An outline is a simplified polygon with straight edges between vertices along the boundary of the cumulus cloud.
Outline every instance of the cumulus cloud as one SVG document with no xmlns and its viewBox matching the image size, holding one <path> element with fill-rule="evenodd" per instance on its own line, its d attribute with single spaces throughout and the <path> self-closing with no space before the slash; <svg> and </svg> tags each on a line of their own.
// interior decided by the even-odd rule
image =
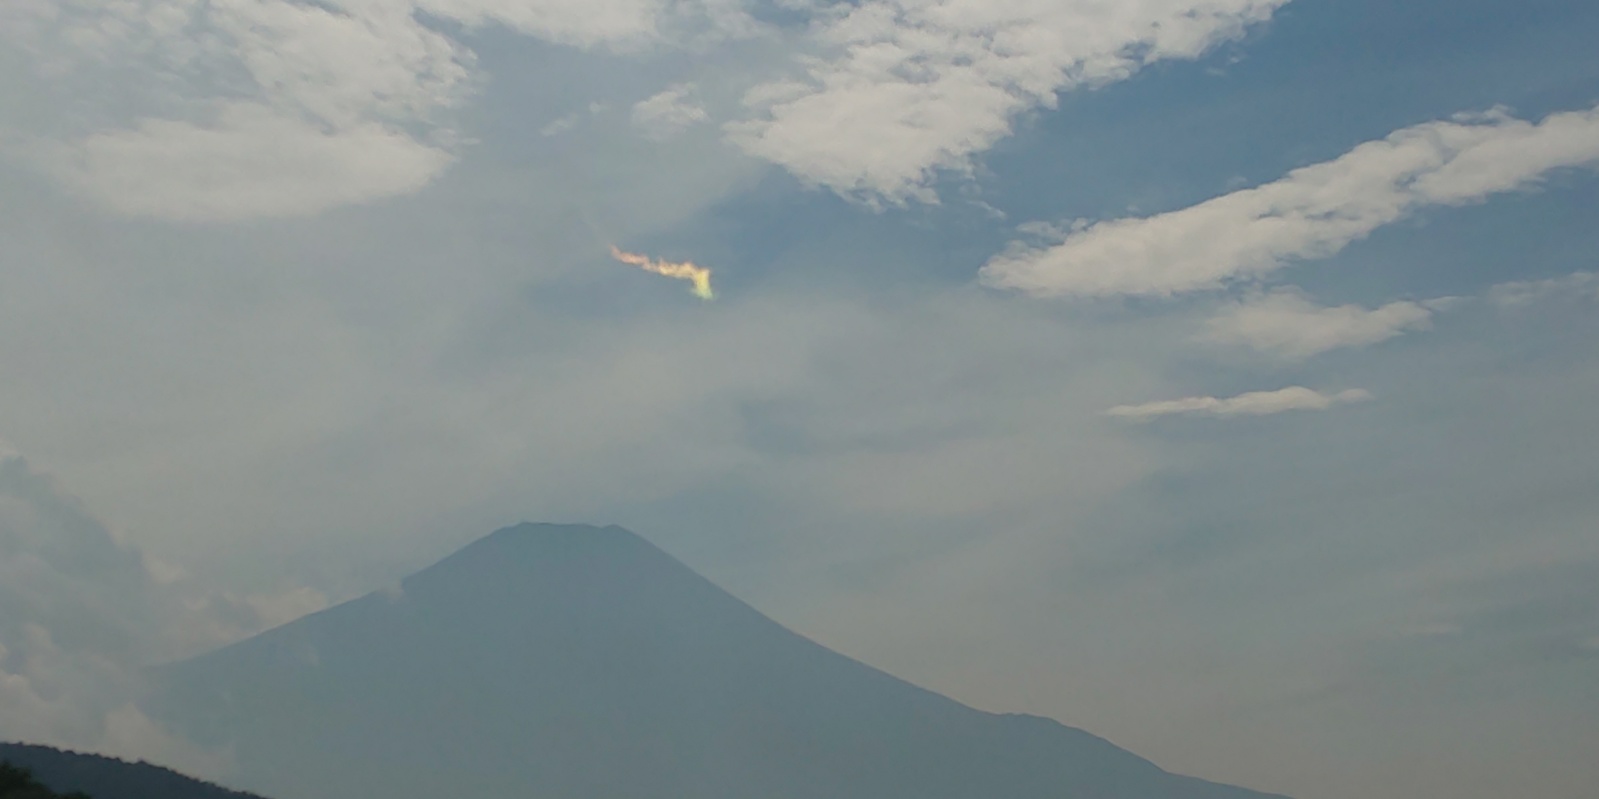
<svg viewBox="0 0 1599 799">
<path fill-rule="evenodd" d="M 22 740 L 95 751 L 132 759 L 144 758 L 214 778 L 226 770 L 226 755 L 173 737 L 136 707 L 142 688 L 141 669 L 149 663 L 212 646 L 325 605 L 322 595 L 301 588 L 278 596 L 237 600 L 229 597 L 205 598 L 182 594 L 171 580 L 156 580 L 145 557 L 125 543 L 12 449 L 0 450 L 0 740 Z"/>
<path fill-rule="evenodd" d="M 1297 290 L 1283 289 L 1234 303 L 1208 321 L 1203 339 L 1219 344 L 1246 347 L 1289 360 L 1298 360 L 1335 349 L 1366 346 L 1430 326 L 1434 309 L 1446 304 L 1441 301 L 1418 302 L 1396 301 L 1374 309 L 1353 305 L 1330 307 L 1319 306 Z"/>
<path fill-rule="evenodd" d="M 71 499 L 59 493 L 49 479 L 34 472 L 24 458 L 15 455 L 0 462 L 0 644 L 15 654 L 32 636 L 31 627 L 45 630 L 67 651 L 90 651 L 118 659 L 138 659 L 146 654 L 141 633 L 154 629 L 157 612 L 151 579 L 139 554 L 121 545 L 108 530 Z"/>
<path fill-rule="evenodd" d="M 1368 401 L 1374 398 L 1369 392 L 1361 389 L 1351 389 L 1332 394 L 1323 393 L 1308 388 L 1295 386 L 1273 391 L 1250 392 L 1227 398 L 1201 396 L 1131 405 L 1117 406 L 1106 411 L 1106 415 L 1138 421 L 1171 415 L 1188 415 L 1222 417 L 1269 415 L 1298 410 L 1328 410 L 1336 405 Z"/>
<path fill-rule="evenodd" d="M 130 760 L 147 760 L 203 777 L 220 779 L 232 765 L 227 751 L 210 749 L 171 734 L 139 709 L 135 701 L 140 689 L 137 672 L 127 664 L 95 654 L 62 650 L 45 627 L 28 624 L 12 649 L 0 643 L 0 740 L 28 742 L 96 752 Z"/>
<path fill-rule="evenodd" d="M 940 170 L 967 172 L 972 158 L 1011 133 L 1016 117 L 1029 110 L 1056 105 L 1056 92 L 1124 80 L 1145 65 L 1161 60 L 1196 58 L 1219 43 L 1241 36 L 1251 24 L 1262 22 L 1288 0 L 1130 0 L 1114 3 L 1065 0 L 871 0 L 828 7 L 813 31 L 824 55 L 809 61 L 804 79 L 769 82 L 750 90 L 744 101 L 755 117 L 728 125 L 730 138 L 749 153 L 776 163 L 805 180 L 869 202 L 937 201 L 931 184 Z"/>
<path fill-rule="evenodd" d="M 25 52 L 47 92 L 76 99 L 70 113 L 0 121 L 0 141 L 11 154 L 48 170 L 74 189 L 123 213 L 186 220 L 220 220 L 313 214 L 326 208 L 415 192 L 442 173 L 456 157 L 462 137 L 450 116 L 482 83 L 472 50 L 422 21 L 424 16 L 472 27 L 496 24 L 549 41 L 584 48 L 628 49 L 701 30 L 729 33 L 745 26 L 747 14 L 722 0 L 328 0 L 239 0 L 227 3 L 174 0 L 29 2 L 0 7 L 0 44 Z"/>
<path fill-rule="evenodd" d="M 1257 278 L 1297 260 L 1329 257 L 1381 227 L 1433 205 L 1462 205 L 1481 201 L 1496 193 L 1528 188 L 1553 169 L 1599 166 L 1599 109 L 1557 113 L 1535 123 L 1514 118 L 1501 110 L 1426 123 L 1397 131 L 1382 140 L 1365 143 L 1334 160 L 1297 169 L 1275 182 L 1218 197 L 1191 207 L 1154 216 L 1103 221 L 1067 230 L 1057 243 L 1042 247 L 1019 244 L 990 260 L 980 271 L 983 284 L 1043 296 L 1165 295 L 1216 288 L 1232 281 Z"/>
<path fill-rule="evenodd" d="M 71 499 L 59 493 L 48 479 L 32 471 L 23 457 L 13 455 L 0 462 L 0 740 L 26 739 L 61 745 L 107 749 L 108 718 L 136 697 L 137 665 L 150 654 L 159 615 L 157 591 L 138 553 L 124 546 Z M 159 740 L 122 740 L 121 746 L 158 746 Z"/>
<path fill-rule="evenodd" d="M 663 139 L 675 136 L 698 124 L 708 121 L 709 114 L 695 98 L 696 88 L 693 84 L 678 84 L 635 104 L 631 116 L 632 124 L 645 136 L 654 139 Z"/>
</svg>

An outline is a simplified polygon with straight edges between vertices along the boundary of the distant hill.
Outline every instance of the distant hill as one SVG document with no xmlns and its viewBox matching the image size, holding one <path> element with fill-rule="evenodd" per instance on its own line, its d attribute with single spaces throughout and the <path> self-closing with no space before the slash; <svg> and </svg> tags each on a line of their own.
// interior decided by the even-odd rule
<svg viewBox="0 0 1599 799">
<path fill-rule="evenodd" d="M 41 784 L 57 795 L 80 793 L 94 799 L 261 799 L 255 795 L 233 791 L 187 777 L 171 770 L 142 762 L 133 763 L 103 756 L 66 751 L 44 746 L 0 742 L 0 762 L 25 769 Z M 4 781 L 0 778 L 0 799 L 48 799 L 52 795 L 23 792 L 8 793 Z"/>
<path fill-rule="evenodd" d="M 634 534 L 616 527 L 525 525 L 497 532 L 404 581 L 399 590 L 369 595 L 162 671 L 148 712 L 205 743 L 232 746 L 238 784 L 282 799 L 471 797 L 475 799 L 1226 799 L 1262 799 L 1263 794 L 1172 774 L 1096 736 L 1040 717 L 983 713 L 839 655 L 769 620 Z"/>
<path fill-rule="evenodd" d="M 53 792 L 41 783 L 28 770 L 0 760 L 0 799 L 85 799 L 85 795 L 80 793 L 66 794 Z"/>
</svg>

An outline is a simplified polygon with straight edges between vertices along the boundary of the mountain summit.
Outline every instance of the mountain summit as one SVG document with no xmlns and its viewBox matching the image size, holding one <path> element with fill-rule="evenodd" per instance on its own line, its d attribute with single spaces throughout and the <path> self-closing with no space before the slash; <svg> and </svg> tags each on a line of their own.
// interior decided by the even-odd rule
<svg viewBox="0 0 1599 799">
<path fill-rule="evenodd" d="M 239 786 L 281 799 L 472 797 L 476 799 L 1262 799 L 1264 795 L 1171 774 L 1097 737 L 1043 718 L 983 713 L 851 660 L 781 627 L 636 535 L 620 528 L 526 524 L 501 530 L 402 582 L 399 590 L 368 595 L 162 671 L 151 711 L 206 743 L 232 745 Z"/>
</svg>

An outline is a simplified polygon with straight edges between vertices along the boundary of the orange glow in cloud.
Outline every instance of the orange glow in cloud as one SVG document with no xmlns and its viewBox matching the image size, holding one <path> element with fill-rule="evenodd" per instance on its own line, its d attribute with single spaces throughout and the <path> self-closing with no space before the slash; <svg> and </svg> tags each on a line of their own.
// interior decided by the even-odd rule
<svg viewBox="0 0 1599 799">
<path fill-rule="evenodd" d="M 711 284 L 711 270 L 689 262 L 678 263 L 654 260 L 647 256 L 623 251 L 613 245 L 611 249 L 612 256 L 618 261 L 635 266 L 650 272 L 672 278 L 691 281 L 693 285 L 692 293 L 704 300 L 712 300 L 715 296 Z"/>
</svg>

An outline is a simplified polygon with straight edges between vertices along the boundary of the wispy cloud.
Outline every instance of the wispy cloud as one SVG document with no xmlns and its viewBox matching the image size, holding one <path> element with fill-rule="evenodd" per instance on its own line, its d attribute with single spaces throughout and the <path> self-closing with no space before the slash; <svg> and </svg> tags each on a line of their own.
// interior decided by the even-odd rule
<svg viewBox="0 0 1599 799">
<path fill-rule="evenodd" d="M 1491 288 L 1487 294 L 1488 301 L 1501 308 L 1518 308 L 1527 306 L 1543 300 L 1559 297 L 1574 297 L 1599 299 L 1599 273 L 1583 271 L 1560 277 L 1529 281 L 1514 281 L 1499 284 Z"/>
<path fill-rule="evenodd" d="M 1246 348 L 1286 361 L 1297 361 L 1337 349 L 1365 347 L 1412 332 L 1430 329 L 1435 315 L 1464 303 L 1482 301 L 1501 309 L 1517 309 L 1553 300 L 1599 300 L 1599 273 L 1578 272 L 1559 277 L 1496 284 L 1477 297 L 1445 297 L 1419 301 L 1396 301 L 1370 309 L 1359 305 L 1321 306 L 1299 289 L 1282 288 L 1269 292 L 1256 292 L 1226 305 L 1206 321 L 1199 340 L 1217 345 Z"/>
<path fill-rule="evenodd" d="M 1273 391 L 1250 392 L 1227 398 L 1202 396 L 1113 407 L 1105 415 L 1139 421 L 1172 415 L 1188 415 L 1218 417 L 1251 416 L 1269 415 L 1298 410 L 1327 410 L 1337 405 L 1368 401 L 1374 398 L 1370 392 L 1360 389 L 1351 389 L 1332 394 L 1323 393 L 1308 388 L 1295 386 Z"/>
<path fill-rule="evenodd" d="M 1258 294 L 1231 304 L 1207 322 L 1204 339 L 1218 344 L 1246 347 L 1287 360 L 1298 360 L 1336 349 L 1367 346 L 1430 326 L 1434 310 L 1448 303 L 1440 300 L 1425 302 L 1397 301 L 1372 309 L 1354 305 L 1328 307 L 1317 305 L 1298 290 L 1284 289 L 1265 294 Z"/>
<path fill-rule="evenodd" d="M 937 201 L 931 184 L 940 170 L 967 172 L 973 157 L 1009 135 L 1016 117 L 1026 111 L 1055 105 L 1057 91 L 1124 80 L 1146 65 L 1162 60 L 1195 58 L 1222 42 L 1240 37 L 1250 25 L 1264 21 L 1288 0 L 1140 0 L 1114 3 L 1056 0 L 979 3 L 960 0 L 870 0 L 825 13 L 816 34 L 824 55 L 811 62 L 803 79 L 765 83 L 745 97 L 756 118 L 729 124 L 728 133 L 745 151 L 780 165 L 802 179 L 869 202 Z"/>
<path fill-rule="evenodd" d="M 1219 287 L 1231 281 L 1259 278 L 1297 259 L 1327 258 L 1377 229 L 1433 205 L 1462 205 L 1481 201 L 1494 194 L 1528 187 L 1553 169 L 1599 165 L 1599 112 L 1599 108 L 1553 114 L 1536 123 L 1517 119 L 1500 110 L 1414 126 L 1360 146 L 1334 160 L 1298 169 L 1273 183 L 1224 195 L 1191 207 L 1159 215 L 1098 222 L 1066 232 L 1054 246 L 1017 245 L 990 260 L 980 271 L 984 284 L 1044 296 L 1167 295 Z"/>
<path fill-rule="evenodd" d="M 657 139 L 670 138 L 710 119 L 708 113 L 695 98 L 696 88 L 693 84 L 678 84 L 635 104 L 632 110 L 631 119 L 633 125 L 648 138 Z"/>
<path fill-rule="evenodd" d="M 546 137 L 553 137 L 570 131 L 579 125 L 582 119 L 582 113 L 574 112 L 559 117 L 539 128 L 539 135 Z"/>
<path fill-rule="evenodd" d="M 618 46 L 624 47 L 659 36 L 661 24 L 673 5 L 669 0 L 410 0 L 416 10 L 474 27 L 498 23 L 525 34 L 548 40 L 581 47 Z M 361 0 L 337 0 L 346 7 L 371 5 Z"/>
</svg>

